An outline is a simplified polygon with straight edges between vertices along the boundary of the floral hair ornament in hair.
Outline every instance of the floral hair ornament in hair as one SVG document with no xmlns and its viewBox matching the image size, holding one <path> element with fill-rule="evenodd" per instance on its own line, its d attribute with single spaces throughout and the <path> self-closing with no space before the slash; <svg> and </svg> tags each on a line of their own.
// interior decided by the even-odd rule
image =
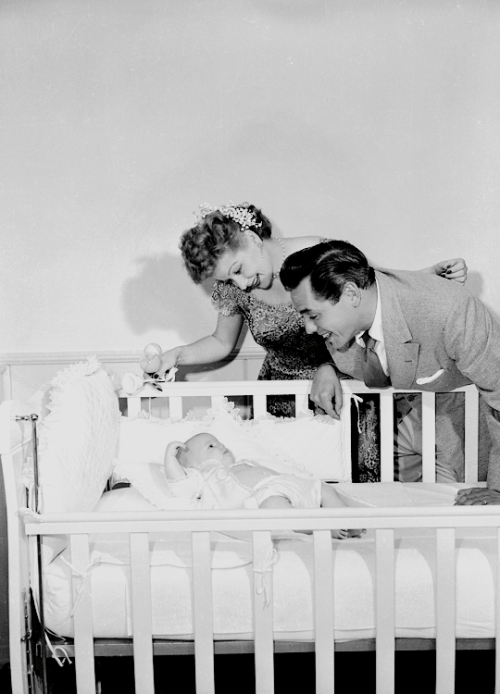
<svg viewBox="0 0 500 694">
<path fill-rule="evenodd" d="M 245 205 L 234 205 L 231 201 L 228 205 L 224 205 L 219 207 L 215 207 L 205 203 L 200 204 L 200 208 L 199 212 L 195 213 L 198 223 L 205 219 L 207 215 L 217 211 L 238 223 L 243 231 L 258 228 L 262 226 L 262 222 L 258 222 L 253 212 Z"/>
</svg>

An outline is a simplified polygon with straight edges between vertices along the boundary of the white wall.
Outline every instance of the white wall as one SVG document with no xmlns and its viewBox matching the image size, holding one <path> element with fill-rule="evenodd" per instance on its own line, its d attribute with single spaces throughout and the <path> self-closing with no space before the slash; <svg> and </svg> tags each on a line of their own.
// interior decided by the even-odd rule
<svg viewBox="0 0 500 694">
<path fill-rule="evenodd" d="M 499 127 L 500 123 L 500 4 L 496 1 L 312 0 L 15 0 L 0 7 L 0 59 L 2 67 L 0 110 L 0 264 L 0 353 L 139 350 L 151 340 L 166 348 L 211 332 L 216 321 L 205 291 L 191 284 L 181 265 L 177 247 L 179 234 L 190 225 L 199 202 L 250 201 L 262 207 L 283 235 L 320 234 L 352 240 L 378 265 L 415 269 L 443 258 L 464 255 L 471 269 L 469 287 L 496 312 L 500 290 L 500 195 Z"/>
</svg>

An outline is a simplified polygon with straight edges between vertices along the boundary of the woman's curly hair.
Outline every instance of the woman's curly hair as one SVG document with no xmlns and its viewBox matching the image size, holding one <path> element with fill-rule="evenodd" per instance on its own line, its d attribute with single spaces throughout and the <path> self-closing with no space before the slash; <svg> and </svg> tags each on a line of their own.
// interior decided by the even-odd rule
<svg viewBox="0 0 500 694">
<path fill-rule="evenodd" d="M 236 221 L 218 210 L 209 213 L 193 227 L 189 229 L 182 234 L 179 246 L 186 269 L 192 280 L 198 284 L 211 277 L 220 258 L 226 251 L 238 248 L 241 242 L 242 228 Z M 256 223 L 247 227 L 262 239 L 270 238 L 272 233 L 272 226 L 270 221 L 256 206 L 245 203 L 236 207 L 244 207 L 253 214 Z"/>
</svg>

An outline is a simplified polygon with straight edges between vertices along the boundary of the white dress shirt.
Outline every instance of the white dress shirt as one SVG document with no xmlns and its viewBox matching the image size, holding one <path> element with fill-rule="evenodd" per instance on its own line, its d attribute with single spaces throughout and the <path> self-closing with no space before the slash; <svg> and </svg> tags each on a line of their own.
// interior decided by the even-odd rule
<svg viewBox="0 0 500 694">
<path fill-rule="evenodd" d="M 382 309 L 378 282 L 376 279 L 377 291 L 377 306 L 373 322 L 371 326 L 367 331 L 370 336 L 377 341 L 374 349 L 380 361 L 383 371 L 387 377 L 389 374 L 388 363 L 384 340 L 382 322 Z M 366 348 L 362 337 L 366 331 L 364 331 L 355 336 L 355 340 L 361 347 Z"/>
</svg>

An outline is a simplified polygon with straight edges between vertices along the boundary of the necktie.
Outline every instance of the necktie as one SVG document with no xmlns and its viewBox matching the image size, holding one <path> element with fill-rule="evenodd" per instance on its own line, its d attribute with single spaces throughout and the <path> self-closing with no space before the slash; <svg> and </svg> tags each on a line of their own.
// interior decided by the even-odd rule
<svg viewBox="0 0 500 694">
<path fill-rule="evenodd" d="M 384 372 L 378 356 L 375 351 L 375 346 L 377 341 L 366 332 L 361 336 L 365 343 L 364 358 L 362 368 L 364 384 L 369 387 L 382 388 L 391 386 L 390 378 Z"/>
</svg>

